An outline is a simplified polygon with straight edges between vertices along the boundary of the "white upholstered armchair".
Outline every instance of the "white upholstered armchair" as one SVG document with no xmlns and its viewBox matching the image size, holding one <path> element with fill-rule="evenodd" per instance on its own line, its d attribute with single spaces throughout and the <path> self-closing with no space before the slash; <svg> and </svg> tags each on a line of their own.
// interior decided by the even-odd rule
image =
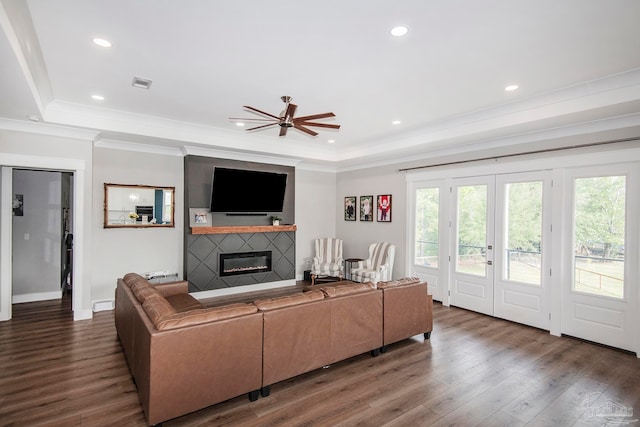
<svg viewBox="0 0 640 427">
<path fill-rule="evenodd" d="M 369 245 L 369 258 L 358 263 L 358 267 L 351 269 L 351 279 L 358 282 L 371 282 L 376 283 L 379 281 L 387 281 L 392 279 L 392 272 L 396 246 L 386 242 L 380 242 Z"/>
<path fill-rule="evenodd" d="M 344 277 L 343 266 L 343 241 L 340 239 L 330 237 L 328 238 L 320 238 L 315 240 L 315 254 L 311 267 L 312 283 L 314 282 L 313 278 L 317 276 L 326 276 L 337 277 L 341 279 Z"/>
</svg>

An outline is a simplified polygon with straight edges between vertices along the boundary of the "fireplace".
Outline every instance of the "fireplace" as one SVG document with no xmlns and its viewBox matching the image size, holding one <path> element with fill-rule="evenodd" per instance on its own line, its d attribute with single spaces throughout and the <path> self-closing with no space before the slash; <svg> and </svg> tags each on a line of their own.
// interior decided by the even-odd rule
<svg viewBox="0 0 640 427">
<path fill-rule="evenodd" d="M 255 251 L 253 252 L 229 253 L 220 253 L 220 270 L 219 274 L 221 277 L 226 276 L 267 272 L 272 270 L 272 251 Z"/>
</svg>

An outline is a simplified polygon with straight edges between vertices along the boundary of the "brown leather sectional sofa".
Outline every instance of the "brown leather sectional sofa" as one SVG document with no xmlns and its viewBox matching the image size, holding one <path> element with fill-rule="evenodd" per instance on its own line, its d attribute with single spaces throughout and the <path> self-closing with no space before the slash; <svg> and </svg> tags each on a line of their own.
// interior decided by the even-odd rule
<svg viewBox="0 0 640 427">
<path fill-rule="evenodd" d="M 151 286 L 142 276 L 131 273 L 118 280 L 116 291 L 115 325 L 132 375 L 136 383 L 140 400 L 149 424 L 153 425 L 246 393 L 252 401 L 258 398 L 258 392 L 267 397 L 272 384 L 368 351 L 375 356 L 389 344 L 422 333 L 427 339 L 432 329 L 432 302 L 425 283 L 420 283 L 418 279 L 404 279 L 376 284 L 342 281 L 281 297 L 207 308 L 189 294 L 186 281 Z"/>
</svg>

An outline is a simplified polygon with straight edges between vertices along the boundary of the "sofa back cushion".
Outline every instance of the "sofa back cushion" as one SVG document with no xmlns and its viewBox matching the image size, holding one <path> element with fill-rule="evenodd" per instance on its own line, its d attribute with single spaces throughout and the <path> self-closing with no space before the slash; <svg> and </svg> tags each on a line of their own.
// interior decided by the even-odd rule
<svg viewBox="0 0 640 427">
<path fill-rule="evenodd" d="M 256 300 L 254 303 L 259 311 L 267 311 L 300 304 L 324 299 L 324 293 L 320 290 L 313 290 L 307 292 L 291 295 L 267 299 Z"/>
<path fill-rule="evenodd" d="M 143 279 L 145 281 L 138 281 L 130 285 L 130 288 L 133 293 L 138 301 L 142 304 L 150 297 L 153 295 L 160 295 L 158 291 L 151 285 L 147 281 Z"/>
<path fill-rule="evenodd" d="M 363 292 L 370 291 L 376 289 L 376 284 L 370 282 L 362 283 L 358 283 L 355 282 L 351 283 L 343 284 L 332 286 L 323 286 L 321 290 L 327 298 L 331 298 Z"/>
<path fill-rule="evenodd" d="M 130 287 L 134 284 L 139 282 L 143 282 L 148 283 L 146 279 L 143 277 L 136 273 L 128 273 L 122 278 L 126 285 Z"/>
<path fill-rule="evenodd" d="M 394 280 L 382 282 L 378 282 L 377 284 L 378 288 L 385 289 L 383 288 L 388 288 L 400 286 L 417 283 L 420 283 L 420 279 L 416 277 L 407 277 L 396 280 Z"/>
<path fill-rule="evenodd" d="M 254 304 L 237 303 L 223 306 L 192 310 L 184 312 L 179 312 L 165 316 L 155 323 L 156 329 L 163 331 L 204 323 L 229 319 L 255 313 L 257 312 L 257 308 Z"/>
<path fill-rule="evenodd" d="M 142 306 L 145 312 L 151 321 L 157 329 L 160 321 L 169 316 L 176 313 L 175 309 L 171 305 L 165 298 L 158 294 L 147 297 Z"/>
</svg>

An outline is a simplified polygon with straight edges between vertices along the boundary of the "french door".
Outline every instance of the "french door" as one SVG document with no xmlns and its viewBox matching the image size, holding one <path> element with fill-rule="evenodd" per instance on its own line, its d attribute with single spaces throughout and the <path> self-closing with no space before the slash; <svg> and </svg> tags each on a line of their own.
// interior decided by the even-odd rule
<svg viewBox="0 0 640 427">
<path fill-rule="evenodd" d="M 548 288 L 549 272 L 547 244 L 550 240 L 550 193 L 551 181 L 549 172 L 535 172 L 459 179 L 455 180 L 451 189 L 454 216 L 450 246 L 452 250 L 450 292 L 450 304 L 486 314 L 545 329 L 549 328 Z"/>
<path fill-rule="evenodd" d="M 551 240 L 551 173 L 547 171 L 535 171 L 537 172 L 500 175 L 496 177 L 496 215 L 494 306 L 494 316 L 548 330 L 550 323 L 549 299 Z"/>
<path fill-rule="evenodd" d="M 637 243 L 638 229 L 637 221 L 638 213 L 638 173 L 637 166 L 617 165 L 613 167 L 581 168 L 569 171 L 565 179 L 565 194 L 571 195 L 565 200 L 565 212 L 570 213 L 565 217 L 565 240 L 572 243 L 570 249 L 563 253 L 562 264 L 566 266 L 562 279 L 562 297 L 563 303 L 561 333 L 632 351 L 637 351 L 635 340 L 637 323 L 638 289 Z"/>
<path fill-rule="evenodd" d="M 451 226 L 450 254 L 450 304 L 489 315 L 494 315 L 494 270 L 493 266 L 494 256 L 493 244 L 494 238 L 494 200 L 495 178 L 491 176 L 482 177 L 455 179 L 451 188 L 451 198 L 454 214 Z"/>
</svg>

